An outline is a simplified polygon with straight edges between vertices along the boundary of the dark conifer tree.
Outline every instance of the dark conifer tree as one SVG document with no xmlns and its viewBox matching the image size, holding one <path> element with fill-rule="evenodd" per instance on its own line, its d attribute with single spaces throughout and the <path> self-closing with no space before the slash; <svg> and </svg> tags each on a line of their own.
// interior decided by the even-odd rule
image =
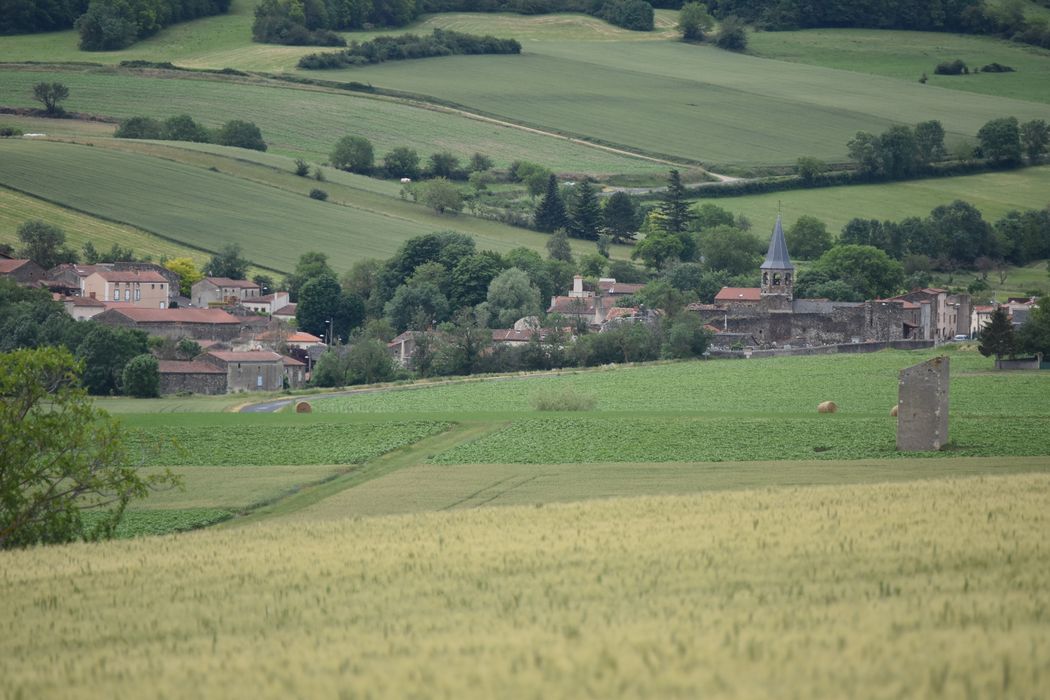
<svg viewBox="0 0 1050 700">
<path fill-rule="evenodd" d="M 1016 351 L 1016 340 L 1011 321 L 1002 309 L 997 309 L 992 315 L 990 322 L 979 334 L 980 343 L 978 349 L 981 354 L 986 357 L 992 355 L 999 359 L 1004 355 L 1013 355 Z"/>
<path fill-rule="evenodd" d="M 594 187 L 589 180 L 585 179 L 576 186 L 571 209 L 569 229 L 569 235 L 575 238 L 587 240 L 597 240 L 601 223 L 601 210 Z"/>
<path fill-rule="evenodd" d="M 568 224 L 568 216 L 558 188 L 556 176 L 551 174 L 548 180 L 547 189 L 536 210 L 534 217 L 534 224 L 537 230 L 547 232 L 552 232 L 560 228 L 565 228 Z"/>
<path fill-rule="evenodd" d="M 669 176 L 667 189 L 660 205 L 660 210 L 664 217 L 663 227 L 668 233 L 681 234 L 687 230 L 689 221 L 691 217 L 686 199 L 686 192 L 681 180 L 679 172 L 671 169 Z"/>
<path fill-rule="evenodd" d="M 622 192 L 616 192 L 607 200 L 603 210 L 603 224 L 606 231 L 612 238 L 613 242 L 619 243 L 634 239 L 638 228 L 638 216 L 636 208 L 630 196 Z"/>
</svg>

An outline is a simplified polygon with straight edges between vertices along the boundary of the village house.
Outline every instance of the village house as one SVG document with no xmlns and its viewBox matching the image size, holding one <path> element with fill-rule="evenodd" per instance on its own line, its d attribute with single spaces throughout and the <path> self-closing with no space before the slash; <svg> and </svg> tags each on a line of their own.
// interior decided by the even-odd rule
<svg viewBox="0 0 1050 700">
<path fill-rule="evenodd" d="M 261 295 L 261 289 L 259 285 L 253 282 L 245 280 L 236 280 L 220 277 L 206 277 L 192 285 L 191 302 L 196 306 L 202 308 L 212 305 L 223 305 L 241 303 L 258 299 Z"/>
<path fill-rule="evenodd" d="M 276 391 L 284 388 L 285 370 L 284 357 L 278 353 L 267 351 L 210 351 L 198 356 L 198 360 L 212 365 L 226 372 L 227 393 L 243 391 Z"/>
<path fill-rule="evenodd" d="M 57 301 L 61 302 L 66 312 L 76 320 L 87 320 L 93 318 L 106 310 L 106 304 L 96 298 L 77 296 L 65 296 L 55 295 Z"/>
<path fill-rule="evenodd" d="M 55 291 L 61 291 L 68 295 L 90 296 L 85 287 L 85 280 L 96 272 L 151 272 L 163 277 L 168 286 L 169 303 L 178 297 L 180 278 L 176 273 L 156 263 L 123 261 L 93 264 L 65 263 L 51 268 L 47 273 L 48 286 Z"/>
<path fill-rule="evenodd" d="M 387 347 L 396 365 L 401 368 L 409 369 L 413 369 L 413 363 L 416 350 L 416 341 L 421 332 L 415 331 L 405 331 L 397 336 L 391 341 L 387 343 Z"/>
<path fill-rule="evenodd" d="M 36 286 L 48 276 L 45 270 L 30 259 L 0 259 L 0 276 L 12 280 L 21 286 Z"/>
<path fill-rule="evenodd" d="M 150 309 L 124 306 L 117 308 L 110 308 L 91 319 L 96 322 L 143 330 L 152 335 L 177 339 L 185 337 L 197 340 L 216 340 L 231 341 L 241 333 L 241 325 L 239 319 L 220 309 L 206 309 L 186 308 Z"/>
<path fill-rule="evenodd" d="M 182 393 L 189 393 L 211 395 L 225 394 L 227 390 L 227 371 L 211 363 L 198 360 L 186 361 L 160 360 L 158 364 L 159 380 L 159 392 L 163 395 Z"/>
<path fill-rule="evenodd" d="M 279 308 L 271 314 L 272 318 L 278 320 L 290 323 L 294 322 L 296 318 L 297 307 L 297 303 L 289 303 L 284 306 Z"/>
<path fill-rule="evenodd" d="M 290 303 L 289 292 L 279 291 L 274 293 L 261 296 L 254 298 L 244 298 L 239 302 L 243 307 L 260 314 L 272 315 L 279 310 Z"/>
<path fill-rule="evenodd" d="M 170 286 L 167 278 L 154 271 L 121 271 L 102 269 L 97 269 L 82 280 L 81 296 L 94 299 L 148 309 L 168 309 Z"/>
</svg>

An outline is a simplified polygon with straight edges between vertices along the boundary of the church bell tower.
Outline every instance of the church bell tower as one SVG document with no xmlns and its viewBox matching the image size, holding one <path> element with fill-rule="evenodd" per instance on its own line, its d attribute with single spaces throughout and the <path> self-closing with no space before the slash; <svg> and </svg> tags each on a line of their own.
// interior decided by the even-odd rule
<svg viewBox="0 0 1050 700">
<path fill-rule="evenodd" d="M 778 214 L 765 260 L 760 267 L 761 275 L 761 297 L 764 299 L 768 297 L 779 297 L 789 302 L 793 299 L 794 267 L 789 258 L 786 242 L 782 227 L 781 216 Z"/>
</svg>

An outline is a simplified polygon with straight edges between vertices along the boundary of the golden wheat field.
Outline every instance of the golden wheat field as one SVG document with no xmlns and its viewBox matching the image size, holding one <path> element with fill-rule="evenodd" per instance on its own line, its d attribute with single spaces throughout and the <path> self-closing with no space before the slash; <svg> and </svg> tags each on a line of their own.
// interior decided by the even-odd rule
<svg viewBox="0 0 1050 700">
<path fill-rule="evenodd" d="M 510 507 L 312 523 L 266 523 L 244 528 L 0 553 L 0 689 L 4 698 L 281 697 L 692 697 L 929 697 L 1036 698 L 1050 688 L 1050 475 L 1020 475 L 873 485 L 768 489 L 681 496 L 628 498 L 541 507 Z"/>
</svg>

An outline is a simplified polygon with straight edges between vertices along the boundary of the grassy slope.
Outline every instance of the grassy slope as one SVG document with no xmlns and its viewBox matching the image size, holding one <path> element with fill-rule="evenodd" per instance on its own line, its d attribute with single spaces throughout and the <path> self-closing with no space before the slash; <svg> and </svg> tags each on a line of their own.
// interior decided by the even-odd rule
<svg viewBox="0 0 1050 700">
<path fill-rule="evenodd" d="M 1046 103 L 1050 102 L 1050 51 L 1011 42 L 983 37 L 937 33 L 856 29 L 817 29 L 791 32 L 764 32 L 751 35 L 749 45 L 750 52 L 760 57 L 895 78 L 915 84 L 924 72 L 928 78 L 928 86 Z M 956 58 L 964 60 L 972 69 L 994 62 L 1014 67 L 1017 72 L 1005 74 L 978 74 L 966 76 L 940 76 L 933 72 L 938 63 Z"/>
<path fill-rule="evenodd" d="M 1050 477 L 1031 475 L 860 486 L 771 489 L 680 497 L 636 498 L 548 507 L 489 508 L 457 513 L 357 519 L 290 527 L 285 523 L 136 541 L 0 552 L 0 674 L 11 697 L 56 697 L 75 687 L 79 697 L 199 696 L 324 697 L 352 687 L 361 696 L 576 697 L 583 692 L 598 697 L 767 697 L 791 692 L 801 697 L 917 696 L 1036 697 L 1047 686 L 1045 610 L 1049 603 L 1045 541 Z"/>
<path fill-rule="evenodd" d="M 346 201 L 334 193 L 330 202 L 318 202 L 305 197 L 306 190 L 317 184 L 290 174 L 285 177 L 304 191 L 300 194 L 258 184 L 229 174 L 139 155 L 61 143 L 9 140 L 0 143 L 5 168 L 0 173 L 0 183 L 70 207 L 118 220 L 203 250 L 214 250 L 224 243 L 239 242 L 248 257 L 261 266 L 288 272 L 304 250 L 323 250 L 338 270 L 363 257 L 390 257 L 404 239 L 434 230 L 454 229 L 473 234 L 482 249 L 506 250 L 523 245 L 542 250 L 546 236 L 464 216 L 440 217 L 423 207 L 388 197 L 376 208 L 354 202 L 354 190 L 346 187 Z M 291 234 L 300 244 L 288 246 Z"/>
<path fill-rule="evenodd" d="M 115 243 L 132 248 L 138 255 L 148 255 L 157 260 L 162 256 L 173 257 L 187 256 L 195 259 L 198 264 L 206 263 L 208 255 L 199 250 L 180 245 L 127 225 L 118 224 L 68 209 L 58 205 L 0 187 L 0 243 L 9 243 L 18 248 L 21 244 L 17 235 L 17 228 L 27 220 L 39 219 L 58 226 L 67 234 L 67 243 L 77 250 L 90 240 L 98 250 L 106 251 Z"/>
<path fill-rule="evenodd" d="M 829 230 L 837 234 L 850 219 L 857 218 L 898 221 L 911 216 L 925 217 L 937 206 L 961 199 L 971 203 L 981 210 L 986 220 L 993 222 L 1010 210 L 1040 209 L 1050 205 L 1050 165 L 1013 171 L 885 184 L 859 185 L 783 192 L 706 200 L 736 214 L 745 214 L 759 230 L 767 230 L 781 206 L 784 226 L 790 226 L 800 215 L 812 215 L 825 222 Z"/>
<path fill-rule="evenodd" d="M 1050 109 L 1044 104 L 950 90 L 878 76 L 859 77 L 854 73 L 730 53 L 708 46 L 687 45 L 680 42 L 551 42 L 540 44 L 520 56 L 496 56 L 480 62 L 470 57 L 449 57 L 416 62 L 393 62 L 370 67 L 328 72 L 324 75 L 429 95 L 541 127 L 562 130 L 650 152 L 670 154 L 717 164 L 791 163 L 802 154 L 830 160 L 844 160 L 847 140 L 859 130 L 881 131 L 892 124 L 941 119 L 952 140 L 973 136 L 988 119 L 1011 114 L 1023 120 L 1047 115 Z"/>
<path fill-rule="evenodd" d="M 361 135 L 372 140 L 378 159 L 397 146 L 414 147 L 424 159 L 437 150 L 451 150 L 465 160 L 476 151 L 488 154 L 502 168 L 517 160 L 538 161 L 560 172 L 617 173 L 664 173 L 667 166 L 572 143 L 561 139 L 467 118 L 457 114 L 341 91 L 328 91 L 265 81 L 255 83 L 176 72 L 138 72 L 109 69 L 36 67 L 24 70 L 9 66 L 0 68 L 0 103 L 7 106 L 33 107 L 32 85 L 40 81 L 59 81 L 70 87 L 68 110 L 119 118 L 142 115 L 164 118 L 177 114 L 189 114 L 213 128 L 232 118 L 253 121 L 260 127 L 272 153 L 304 157 L 319 162 L 326 161 L 335 142 L 345 134 Z"/>
</svg>

